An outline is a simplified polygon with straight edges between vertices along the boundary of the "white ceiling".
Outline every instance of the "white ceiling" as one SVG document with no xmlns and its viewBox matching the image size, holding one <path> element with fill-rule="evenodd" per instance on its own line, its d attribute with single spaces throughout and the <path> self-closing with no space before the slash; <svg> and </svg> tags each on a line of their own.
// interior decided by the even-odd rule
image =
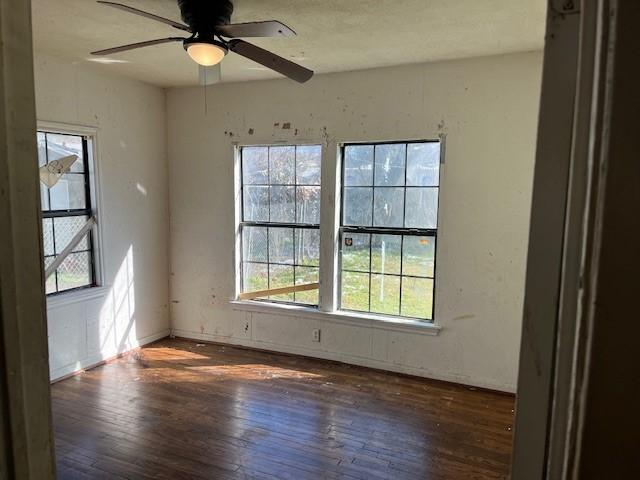
<svg viewBox="0 0 640 480">
<path fill-rule="evenodd" d="M 235 0 L 233 23 L 277 18 L 298 32 L 297 38 L 248 39 L 254 43 L 321 73 L 355 70 L 377 67 L 541 49 L 543 42 L 546 0 Z M 90 51 L 146 40 L 171 36 L 182 36 L 181 32 L 166 25 L 98 4 L 92 0 L 32 0 L 34 40 L 34 50 L 81 62 L 91 62 Z M 163 87 L 172 86 L 196 85 L 198 81 L 197 67 L 187 56 L 180 43 L 152 47 L 107 57 L 113 62 L 100 66 L 113 72 Z M 238 81 L 273 78 L 279 75 L 235 54 L 229 54 L 222 63 L 223 81 Z M 122 3 L 180 21 L 180 13 L 175 0 L 117 0 Z"/>
</svg>

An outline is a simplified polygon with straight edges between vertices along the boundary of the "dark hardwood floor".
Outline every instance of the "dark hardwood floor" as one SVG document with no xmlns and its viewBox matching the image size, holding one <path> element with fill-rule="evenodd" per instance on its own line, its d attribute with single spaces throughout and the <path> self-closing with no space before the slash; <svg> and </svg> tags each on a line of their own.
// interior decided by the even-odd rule
<svg viewBox="0 0 640 480">
<path fill-rule="evenodd" d="M 460 479 L 507 478 L 510 458 L 514 401 L 511 396 L 324 361 L 221 346 L 166 339 L 105 365 L 52 385 L 54 428 L 59 479 L 245 479 Z"/>
</svg>

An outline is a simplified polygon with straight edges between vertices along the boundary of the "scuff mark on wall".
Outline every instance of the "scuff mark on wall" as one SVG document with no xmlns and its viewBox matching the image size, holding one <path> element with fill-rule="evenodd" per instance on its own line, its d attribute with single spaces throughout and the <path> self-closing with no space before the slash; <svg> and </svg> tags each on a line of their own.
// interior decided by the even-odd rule
<svg viewBox="0 0 640 480">
<path fill-rule="evenodd" d="M 438 123 L 437 127 L 439 134 L 446 134 L 447 129 L 446 124 L 444 118 L 441 118 L 440 122 Z"/>
<path fill-rule="evenodd" d="M 323 139 L 323 143 L 327 146 L 330 142 L 330 137 L 326 126 L 324 126 L 321 131 L 321 135 Z"/>
</svg>

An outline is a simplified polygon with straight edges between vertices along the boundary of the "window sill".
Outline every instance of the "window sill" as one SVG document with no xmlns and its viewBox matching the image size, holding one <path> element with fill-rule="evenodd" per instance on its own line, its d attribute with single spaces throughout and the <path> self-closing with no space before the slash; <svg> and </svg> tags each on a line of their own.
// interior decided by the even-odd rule
<svg viewBox="0 0 640 480">
<path fill-rule="evenodd" d="M 436 324 L 418 320 L 395 318 L 369 314 L 342 311 L 326 312 L 310 307 L 282 304 L 278 304 L 256 301 L 247 301 L 233 300 L 229 302 L 233 310 L 270 314 L 316 318 L 336 323 L 346 324 L 385 330 L 407 332 L 434 336 L 438 335 L 442 327 Z"/>
<path fill-rule="evenodd" d="M 47 309 L 51 309 L 60 308 L 69 305 L 103 297 L 109 292 L 109 288 L 104 286 L 97 286 L 69 292 L 46 297 Z"/>
</svg>

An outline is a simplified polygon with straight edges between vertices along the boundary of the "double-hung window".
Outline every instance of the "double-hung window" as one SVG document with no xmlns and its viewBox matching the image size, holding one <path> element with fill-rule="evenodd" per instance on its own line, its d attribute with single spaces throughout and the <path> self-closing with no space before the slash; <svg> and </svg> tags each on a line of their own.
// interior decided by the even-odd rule
<svg viewBox="0 0 640 480">
<path fill-rule="evenodd" d="M 332 284 L 323 286 L 322 310 L 329 312 L 343 311 L 433 322 L 435 269 L 441 154 L 441 141 L 404 141 L 379 143 L 347 143 L 340 145 L 332 159 L 328 151 L 325 161 L 336 162 L 340 199 L 335 203 L 329 194 L 323 197 L 322 208 L 329 211 L 320 225 L 321 146 L 248 146 L 239 148 L 240 180 L 238 251 L 238 298 L 319 306 L 319 274 L 321 267 L 334 274 L 321 276 Z M 324 241 L 335 240 L 321 249 L 326 253 L 320 258 L 320 228 L 331 231 L 323 236 Z"/>
<path fill-rule="evenodd" d="M 340 237 L 340 309 L 426 320 L 433 320 L 433 305 L 439 184 L 440 142 L 395 142 L 371 144 L 345 144 L 342 149 L 342 201 Z"/>
<path fill-rule="evenodd" d="M 241 219 L 240 224 L 241 252 L 241 293 L 261 292 L 305 285 L 312 288 L 286 293 L 258 295 L 253 299 L 312 305 L 318 305 L 319 297 L 318 289 L 320 258 L 320 211 L 321 145 L 288 145 L 284 146 L 253 146 L 240 148 L 241 182 Z"/>
<path fill-rule="evenodd" d="M 37 136 L 42 216 L 44 256 L 45 271 L 63 253 L 93 215 L 92 210 L 90 176 L 90 140 L 87 136 L 38 131 Z M 90 228 L 86 233 L 64 258 L 60 264 L 46 280 L 46 294 L 53 294 L 96 285 L 94 242 L 92 230 Z"/>
</svg>

